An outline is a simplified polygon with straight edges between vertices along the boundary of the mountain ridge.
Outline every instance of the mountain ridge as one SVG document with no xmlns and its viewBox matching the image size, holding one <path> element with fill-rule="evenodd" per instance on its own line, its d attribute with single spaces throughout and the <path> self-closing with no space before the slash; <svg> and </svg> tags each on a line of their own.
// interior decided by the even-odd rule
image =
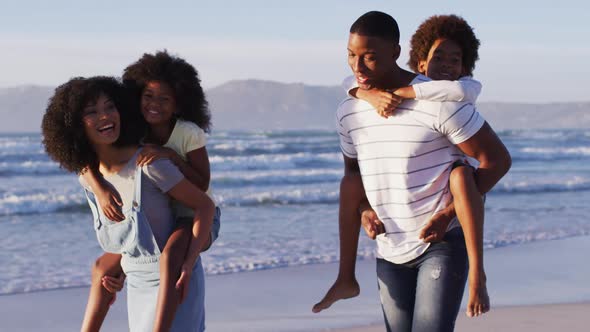
<svg viewBox="0 0 590 332">
<path fill-rule="evenodd" d="M 338 105 L 346 95 L 340 86 L 316 86 L 299 83 L 283 83 L 272 81 L 248 79 L 250 80 L 233 80 L 205 91 L 211 110 L 214 130 L 279 130 L 302 129 L 333 129 L 335 125 L 334 113 Z M 509 129 L 576 128 L 590 128 L 590 101 L 588 102 L 557 102 L 540 104 L 523 102 L 478 102 L 478 109 L 492 126 L 497 130 Z M 0 124 L 0 132 L 39 132 L 41 120 L 49 98 L 54 91 L 53 87 L 37 85 L 23 85 L 0 89 L 0 114 L 3 120 Z"/>
</svg>

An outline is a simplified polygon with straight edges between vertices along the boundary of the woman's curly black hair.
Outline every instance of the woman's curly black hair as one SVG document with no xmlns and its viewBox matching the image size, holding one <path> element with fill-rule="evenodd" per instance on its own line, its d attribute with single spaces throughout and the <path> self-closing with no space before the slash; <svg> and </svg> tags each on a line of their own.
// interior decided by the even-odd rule
<svg viewBox="0 0 590 332">
<path fill-rule="evenodd" d="M 201 86 L 197 70 L 191 65 L 183 59 L 169 54 L 165 51 L 160 51 L 153 54 L 145 53 L 138 61 L 130 65 L 124 70 L 123 77 L 123 83 L 130 89 L 135 97 L 135 101 L 140 102 L 143 91 L 146 85 L 150 82 L 155 81 L 164 82 L 172 88 L 177 106 L 177 116 L 182 119 L 194 123 L 208 133 L 211 125 L 211 118 L 204 92 Z"/>
<path fill-rule="evenodd" d="M 109 96 L 113 101 L 120 115 L 121 126 L 119 139 L 115 142 L 115 146 L 123 146 L 137 144 L 144 129 L 137 125 L 136 115 L 129 109 L 128 96 L 122 84 L 114 78 L 99 76 L 89 78 L 77 77 L 56 88 L 54 95 L 50 99 L 42 123 L 43 144 L 48 155 L 63 168 L 71 172 L 80 173 L 88 167 L 97 167 L 98 163 L 96 154 L 86 135 L 82 120 L 84 107 L 89 103 L 97 100 L 102 93 Z"/>
<path fill-rule="evenodd" d="M 475 66 L 475 62 L 479 59 L 478 50 L 480 42 L 476 37 L 472 28 L 463 18 L 455 15 L 436 15 L 430 17 L 422 23 L 412 37 L 410 43 L 411 45 L 410 56 L 408 64 L 413 71 L 418 72 L 418 67 L 419 61 L 423 61 L 427 59 L 431 47 L 437 39 L 448 39 L 453 41 L 458 44 L 462 51 L 462 63 L 464 70 L 463 75 L 472 76 Z"/>
</svg>

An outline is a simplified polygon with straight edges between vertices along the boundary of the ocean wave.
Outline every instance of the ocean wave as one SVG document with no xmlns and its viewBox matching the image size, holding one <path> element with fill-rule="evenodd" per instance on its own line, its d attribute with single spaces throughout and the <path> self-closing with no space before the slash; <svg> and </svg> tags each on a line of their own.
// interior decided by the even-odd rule
<svg viewBox="0 0 590 332">
<path fill-rule="evenodd" d="M 278 185 L 284 185 L 322 183 L 339 181 L 344 171 L 340 169 L 288 169 L 286 170 L 257 170 L 245 172 L 241 171 L 232 171 L 216 172 L 212 174 L 212 182 L 215 188 L 243 186 Z"/>
<path fill-rule="evenodd" d="M 25 215 L 47 213 L 51 212 L 72 211 L 83 211 L 87 206 L 86 202 L 82 194 L 79 191 L 75 193 L 61 193 L 51 192 L 14 194 L 16 193 L 4 193 L 0 200 L 0 216 L 15 215 Z"/>
<path fill-rule="evenodd" d="M 540 180 L 505 180 L 496 185 L 492 191 L 492 193 L 501 193 L 505 194 L 520 193 L 533 193 L 556 192 L 560 192 L 583 191 L 590 190 L 590 179 L 576 176 L 568 179 Z"/>
<path fill-rule="evenodd" d="M 297 152 L 299 153 L 267 155 L 243 156 L 211 156 L 210 161 L 212 169 L 219 171 L 254 170 L 260 170 L 306 168 L 330 167 L 336 165 L 341 167 L 342 161 L 342 157 L 341 153 L 319 153 Z"/>
<path fill-rule="evenodd" d="M 24 160 L 26 161 L 14 162 L 0 162 L 0 177 L 4 177 L 26 175 L 62 175 L 67 173 L 59 167 L 59 165 L 54 162 L 50 161 L 42 161 Z"/>
<path fill-rule="evenodd" d="M 513 129 L 509 130 L 502 130 L 497 133 L 501 139 L 506 140 L 518 139 L 520 140 L 524 139 L 538 141 L 544 140 L 553 142 L 558 141 L 565 141 L 584 140 L 590 137 L 590 130 L 586 129 L 543 129 L 539 130 L 521 129 Z"/>
<path fill-rule="evenodd" d="M 323 186 L 303 186 L 299 188 L 287 187 L 289 188 L 277 188 L 273 190 L 268 190 L 252 192 L 248 192 L 243 190 L 236 190 L 216 191 L 216 200 L 223 206 L 250 206 L 273 205 L 294 205 L 317 204 L 333 204 L 338 202 L 338 196 L 337 185 L 334 185 L 332 190 Z"/>
<path fill-rule="evenodd" d="M 574 146 L 572 147 L 527 147 L 520 149 L 520 153 L 551 156 L 553 157 L 563 155 L 568 156 L 590 156 L 590 146 Z"/>
<path fill-rule="evenodd" d="M 282 176 L 280 171 L 260 172 L 248 175 L 244 178 L 223 177 L 214 179 L 213 186 L 216 199 L 221 206 L 246 206 L 250 207 L 276 205 L 337 204 L 339 195 L 338 184 L 341 174 L 338 170 L 331 171 L 313 171 L 308 174 L 302 171 L 290 171 L 293 173 Z M 51 212 L 79 212 L 88 210 L 85 200 L 78 186 L 74 185 L 62 192 L 47 191 L 39 192 L 15 192 L 6 188 L 0 191 L 0 216 L 30 214 L 37 214 Z M 574 177 L 569 179 L 555 180 L 505 180 L 498 184 L 489 195 L 503 195 L 586 191 L 590 191 L 590 179 L 579 177 Z"/>
</svg>

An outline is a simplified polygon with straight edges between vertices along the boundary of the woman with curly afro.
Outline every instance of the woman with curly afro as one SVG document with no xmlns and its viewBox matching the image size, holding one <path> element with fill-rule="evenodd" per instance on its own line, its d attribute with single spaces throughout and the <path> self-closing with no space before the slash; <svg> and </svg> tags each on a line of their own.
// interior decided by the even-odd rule
<svg viewBox="0 0 590 332">
<path fill-rule="evenodd" d="M 408 64 L 414 71 L 428 77 L 416 77 L 423 82 L 391 91 L 384 91 L 376 89 L 367 90 L 359 89 L 354 76 L 344 79 L 343 86 L 351 96 L 367 101 L 385 118 L 393 116 L 396 108 L 404 99 L 412 99 L 436 101 L 462 101 L 474 104 L 481 90 L 481 84 L 471 77 L 478 57 L 479 41 L 476 37 L 471 26 L 461 17 L 454 15 L 437 15 L 429 18 L 422 23 L 411 38 L 410 58 Z M 478 316 L 488 311 L 490 306 L 483 263 L 483 228 L 484 210 L 482 197 L 477 189 L 474 169 L 465 161 L 459 161 L 454 164 L 450 177 L 450 188 L 458 218 L 464 231 L 469 263 L 469 297 L 466 314 L 470 317 Z M 356 296 L 360 290 L 354 271 L 358 233 L 355 238 L 341 239 L 341 251 L 345 248 L 355 248 L 349 255 L 341 255 L 339 275 L 335 283 L 322 300 L 314 306 L 314 312 L 318 312 L 329 307 L 335 301 Z M 341 227 L 360 228 L 359 204 L 363 201 L 364 191 L 361 176 L 347 175 L 341 181 L 340 223 Z M 432 241 L 435 237 L 424 232 L 420 235 L 426 243 Z M 374 238 L 380 231 L 369 230 L 369 235 Z"/>
<path fill-rule="evenodd" d="M 209 188 L 210 172 L 205 133 L 210 128 L 210 115 L 205 97 L 196 69 L 184 60 L 165 51 L 152 54 L 145 54 L 137 61 L 126 68 L 123 75 L 124 84 L 130 92 L 134 108 L 141 117 L 135 124 L 144 130 L 143 147 L 137 160 L 138 166 L 148 165 L 158 159 L 165 158 L 171 160 L 188 180 L 212 197 Z M 161 268 L 162 282 L 167 286 L 161 287 L 157 306 L 156 327 L 170 326 L 172 315 L 181 295 L 174 287 L 183 263 L 182 259 L 190 241 L 190 228 L 185 225 L 191 225 L 193 210 L 174 200 L 173 209 L 178 228 L 170 238 L 164 252 L 169 253 L 169 259 L 162 260 Z M 99 174 L 91 171 L 85 176 L 97 194 L 98 200 L 104 214 L 114 221 L 122 219 L 118 192 L 103 182 Z M 98 259 L 93 270 L 93 275 L 101 276 L 100 281 L 107 293 L 114 293 L 122 287 L 120 280 L 111 276 L 117 274 L 118 261 L 108 254 Z M 108 309 L 108 297 L 98 297 L 88 300 L 105 310 L 87 311 L 85 321 L 102 323 Z M 209 240 L 204 250 L 208 249 L 219 235 L 221 210 L 217 207 Z"/>
<path fill-rule="evenodd" d="M 138 145 L 139 136 L 132 126 L 133 116 L 125 102 L 125 92 L 121 84 L 109 77 L 93 77 L 89 78 L 75 78 L 57 88 L 49 103 L 42 125 L 44 145 L 49 156 L 70 172 L 80 173 L 89 168 L 100 174 L 104 183 L 116 190 L 120 196 L 124 220 L 112 221 L 103 213 L 88 182 L 80 175 L 80 181 L 86 192 L 88 200 L 94 215 L 94 225 L 101 248 L 111 252 L 121 254 L 121 266 L 128 279 L 128 308 L 129 326 L 131 331 L 171 330 L 176 331 L 204 331 L 204 274 L 199 255 L 201 251 L 209 242 L 211 226 L 215 210 L 213 203 L 206 194 L 185 177 L 169 159 L 162 158 L 147 165 L 137 166 L 137 160 L 141 157 L 143 148 Z M 159 270 L 159 263 L 168 259 L 163 253 L 175 228 L 175 221 L 169 199 L 178 200 L 195 211 L 192 220 L 190 245 L 183 259 L 182 272 L 176 285 L 180 290 L 183 300 L 172 319 L 170 326 L 155 326 L 156 306 L 159 284 L 164 286 Z M 91 294 L 101 292 L 101 284 L 92 282 Z"/>
</svg>

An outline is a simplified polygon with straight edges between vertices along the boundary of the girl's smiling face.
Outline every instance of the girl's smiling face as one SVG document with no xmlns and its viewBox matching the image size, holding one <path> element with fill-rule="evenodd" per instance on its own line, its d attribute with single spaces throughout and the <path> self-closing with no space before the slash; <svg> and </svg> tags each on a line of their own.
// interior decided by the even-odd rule
<svg viewBox="0 0 590 332">
<path fill-rule="evenodd" d="M 434 80 L 448 80 L 453 81 L 458 79 L 463 75 L 462 50 L 458 44 L 451 40 L 447 39 L 437 39 L 433 44 L 429 51 L 427 59 L 419 61 L 418 66 L 419 72 Z"/>
<path fill-rule="evenodd" d="M 118 140 L 120 133 L 120 115 L 113 100 L 108 96 L 103 93 L 101 93 L 96 100 L 89 101 L 84 107 L 82 111 L 82 120 L 85 132 L 88 139 L 93 145 L 109 145 L 114 143 Z"/>
<path fill-rule="evenodd" d="M 155 125 L 159 124 L 170 123 L 176 111 L 176 102 L 173 89 L 166 82 L 156 81 L 150 81 L 145 87 L 141 96 L 141 111 L 144 118 L 149 125 Z"/>
</svg>

